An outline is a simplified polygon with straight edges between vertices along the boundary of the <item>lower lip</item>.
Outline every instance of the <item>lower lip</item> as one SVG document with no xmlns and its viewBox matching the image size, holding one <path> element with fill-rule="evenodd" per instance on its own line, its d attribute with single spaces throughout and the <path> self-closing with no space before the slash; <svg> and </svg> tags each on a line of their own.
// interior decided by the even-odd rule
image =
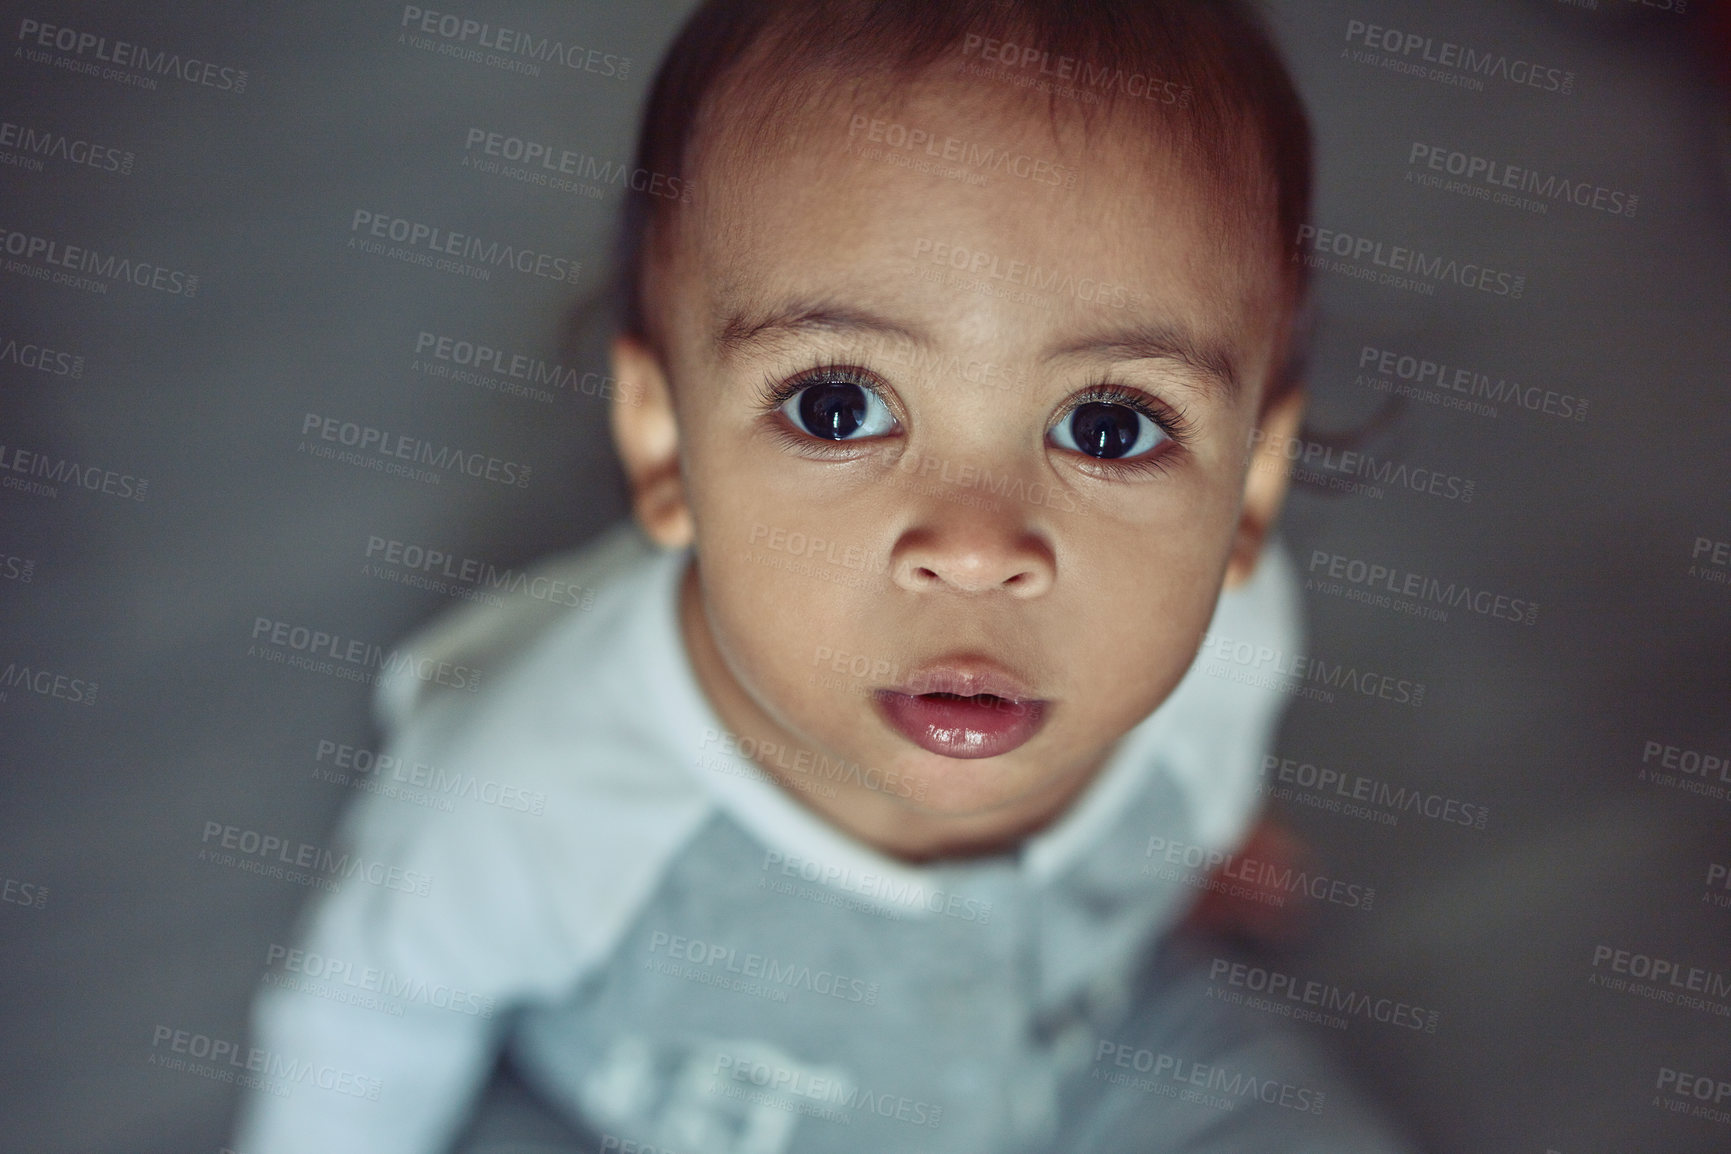
<svg viewBox="0 0 1731 1154">
<path fill-rule="evenodd" d="M 1011 702 L 1006 700 L 906 694 L 880 690 L 875 696 L 880 713 L 903 736 L 929 753 L 957 759 L 979 759 L 1007 754 L 1029 741 L 1044 725 L 1047 704 L 1042 701 Z"/>
</svg>

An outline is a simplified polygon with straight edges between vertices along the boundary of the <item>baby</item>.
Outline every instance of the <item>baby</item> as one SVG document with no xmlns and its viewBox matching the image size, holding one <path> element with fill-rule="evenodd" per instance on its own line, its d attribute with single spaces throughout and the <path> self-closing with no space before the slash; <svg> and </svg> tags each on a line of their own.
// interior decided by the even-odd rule
<svg viewBox="0 0 1731 1154">
<path fill-rule="evenodd" d="M 1147 0 L 715 0 L 696 11 L 663 64 L 648 102 L 637 164 L 694 195 L 629 202 L 614 375 L 631 386 L 612 413 L 636 520 L 541 574 L 596 593 L 589 609 L 552 610 L 545 600 L 467 609 L 419 636 L 379 699 L 395 765 L 418 783 L 465 783 L 448 813 L 372 792 L 346 816 L 346 852 L 431 879 L 424 893 L 351 883 L 313 904 L 296 948 L 273 947 L 254 1031 L 267 1062 L 319 1075 L 248 1099 L 240 1154 L 419 1154 L 449 1147 L 500 1054 L 601 1152 L 1393 1151 L 1401 1148 L 1282 1019 L 1219 1002 L 1208 974 L 1224 953 L 1177 929 L 1207 877 L 1172 865 L 1217 862 L 1246 838 L 1280 695 L 1190 670 L 1205 631 L 1291 652 L 1298 642 L 1292 572 L 1267 539 L 1285 494 L 1284 461 L 1255 459 L 1296 432 L 1303 398 L 1291 370 L 1305 282 L 1293 242 L 1308 213 L 1306 117 L 1278 56 L 1255 21 L 1233 4 Z M 448 692 L 411 672 L 444 661 L 487 671 L 482 693 Z"/>
</svg>

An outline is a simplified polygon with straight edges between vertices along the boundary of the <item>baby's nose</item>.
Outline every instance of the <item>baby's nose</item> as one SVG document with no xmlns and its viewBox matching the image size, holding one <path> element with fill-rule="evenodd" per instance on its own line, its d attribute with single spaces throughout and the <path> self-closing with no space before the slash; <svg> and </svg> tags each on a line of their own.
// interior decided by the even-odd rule
<svg viewBox="0 0 1731 1154">
<path fill-rule="evenodd" d="M 998 527 L 979 521 L 968 521 L 941 527 L 922 527 L 905 532 L 892 557 L 894 578 L 899 587 L 914 592 L 944 591 L 966 593 L 1006 592 L 1020 599 L 1038 598 L 1049 590 L 1055 578 L 1055 558 L 1049 546 L 1034 533 Z"/>
</svg>

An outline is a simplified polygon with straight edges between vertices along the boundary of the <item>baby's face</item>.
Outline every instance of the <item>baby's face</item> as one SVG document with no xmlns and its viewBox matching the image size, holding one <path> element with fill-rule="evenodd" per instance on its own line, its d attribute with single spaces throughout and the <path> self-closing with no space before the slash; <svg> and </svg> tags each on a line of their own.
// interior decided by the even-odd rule
<svg viewBox="0 0 1731 1154">
<path fill-rule="evenodd" d="M 1101 120 L 1089 138 L 999 94 L 936 88 L 890 111 L 847 107 L 801 128 L 797 142 L 753 165 L 713 157 L 702 167 L 701 197 L 675 257 L 651 281 L 650 295 L 673 401 L 683 501 L 695 534 L 696 572 L 684 622 L 699 677 L 732 732 L 782 747 L 771 768 L 812 805 L 882 845 L 929 848 L 1034 827 L 1090 778 L 1114 743 L 1169 695 L 1191 661 L 1225 579 L 1244 576 L 1272 507 L 1254 492 L 1247 511 L 1247 449 L 1275 343 L 1280 301 L 1276 258 L 1230 245 L 1187 175 L 1161 166 L 1157 147 Z M 799 769 L 826 757 L 881 771 L 886 788 L 854 788 Z M 685 520 L 663 506 L 660 535 L 677 539 Z M 653 370 L 624 344 L 620 375 Z M 1002 166 L 969 165 L 990 147 L 1012 154 Z M 985 173 L 985 184 L 917 170 L 928 163 L 944 172 Z"/>
</svg>

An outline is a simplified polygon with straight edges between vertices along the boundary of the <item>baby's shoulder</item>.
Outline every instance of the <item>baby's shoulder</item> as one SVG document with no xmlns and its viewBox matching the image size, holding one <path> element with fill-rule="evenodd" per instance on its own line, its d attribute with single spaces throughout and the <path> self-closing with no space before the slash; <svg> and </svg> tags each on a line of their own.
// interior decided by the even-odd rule
<svg viewBox="0 0 1731 1154">
<path fill-rule="evenodd" d="M 534 566 L 499 604 L 470 606 L 437 620 L 405 643 L 380 689 L 377 708 L 388 737 L 373 786 L 345 816 L 341 839 L 359 858 L 383 861 L 428 880 L 424 897 L 371 910 L 371 936 L 415 945 L 426 956 L 446 957 L 480 979 L 506 955 L 546 962 L 541 989 L 579 960 L 597 958 L 713 810 L 708 795 L 693 776 L 653 691 L 677 653 L 671 608 L 654 602 L 672 596 L 677 556 L 658 552 L 632 530 L 615 530 L 585 550 Z M 416 951 L 392 948 L 405 960 Z"/>
<path fill-rule="evenodd" d="M 615 846 L 626 831 L 652 856 L 658 856 L 708 808 L 708 796 L 690 770 L 693 751 L 676 717 L 678 663 L 683 661 L 672 602 L 683 556 L 656 549 L 633 526 L 620 526 L 580 550 L 527 567 L 490 603 L 475 603 L 439 617 L 398 647 L 378 690 L 377 711 L 387 739 L 372 792 L 349 812 L 345 832 L 355 841 L 392 843 L 449 859 L 534 853 L 544 865 L 588 869 L 587 846 Z"/>
<path fill-rule="evenodd" d="M 527 788 L 601 790 L 628 784 L 633 792 L 690 792 L 693 779 L 681 769 L 679 751 L 668 742 L 657 686 L 669 661 L 683 660 L 678 652 L 670 589 L 680 557 L 657 549 L 629 524 L 616 527 L 582 549 L 547 559 L 510 576 L 491 599 L 442 615 L 402 644 L 375 698 L 379 720 L 394 751 L 423 760 L 420 776 L 485 772 Z"/>
</svg>

